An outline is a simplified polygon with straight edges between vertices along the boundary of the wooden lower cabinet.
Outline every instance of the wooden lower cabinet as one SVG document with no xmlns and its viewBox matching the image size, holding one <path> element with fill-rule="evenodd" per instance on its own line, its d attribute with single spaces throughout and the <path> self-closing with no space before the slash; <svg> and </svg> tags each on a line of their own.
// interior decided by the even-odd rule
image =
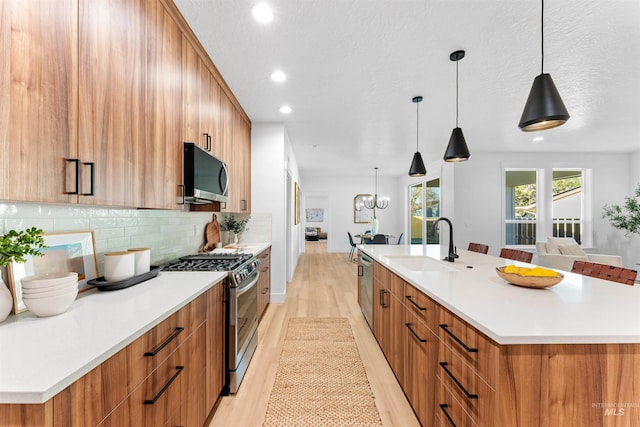
<svg viewBox="0 0 640 427">
<path fill-rule="evenodd" d="M 422 426 L 517 427 L 629 427 L 640 426 L 640 344 L 539 344 L 499 345 L 466 322 L 406 282 L 404 291 L 399 291 L 402 279 L 374 261 L 374 334 Z M 391 314 L 395 303 L 396 311 L 403 314 L 399 318 Z"/>
<path fill-rule="evenodd" d="M 260 319 L 270 302 L 271 286 L 271 266 L 270 262 L 271 246 L 256 256 L 261 260 L 261 266 L 259 267 L 260 275 L 258 283 L 258 319 Z"/>
<path fill-rule="evenodd" d="M 215 404 L 224 385 L 224 318 L 224 282 L 220 282 L 82 377 L 48 401 L 42 404 L 0 404 L 0 426 L 51 426 L 58 427 L 103 426 L 163 426 L 168 425 L 202 427 Z"/>
</svg>

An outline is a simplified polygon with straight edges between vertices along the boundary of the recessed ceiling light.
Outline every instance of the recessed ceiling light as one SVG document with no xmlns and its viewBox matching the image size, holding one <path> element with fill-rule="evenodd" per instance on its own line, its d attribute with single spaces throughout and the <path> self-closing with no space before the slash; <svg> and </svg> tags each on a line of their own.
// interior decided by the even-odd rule
<svg viewBox="0 0 640 427">
<path fill-rule="evenodd" d="M 286 114 L 288 114 L 292 112 L 292 111 L 291 107 L 287 105 L 284 105 L 280 107 L 280 112 Z"/>
<path fill-rule="evenodd" d="M 278 82 L 282 82 L 286 80 L 286 76 L 283 72 L 278 70 L 279 71 L 274 71 L 270 76 L 273 81 Z"/>
<path fill-rule="evenodd" d="M 544 137 L 543 136 L 540 136 L 533 138 L 533 141 L 536 142 L 543 141 L 544 139 Z"/>
<path fill-rule="evenodd" d="M 274 16 L 271 7 L 264 3 L 260 3 L 253 7 L 252 14 L 255 20 L 262 23 L 268 23 L 272 21 Z"/>
</svg>

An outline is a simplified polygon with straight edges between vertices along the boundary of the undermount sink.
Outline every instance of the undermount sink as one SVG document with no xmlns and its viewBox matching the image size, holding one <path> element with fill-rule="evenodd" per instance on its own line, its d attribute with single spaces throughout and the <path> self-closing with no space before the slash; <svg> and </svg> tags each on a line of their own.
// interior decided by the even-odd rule
<svg viewBox="0 0 640 427">
<path fill-rule="evenodd" d="M 455 269 L 451 267 L 448 263 L 424 256 L 386 256 L 390 261 L 410 270 L 415 271 L 454 271 Z"/>
</svg>

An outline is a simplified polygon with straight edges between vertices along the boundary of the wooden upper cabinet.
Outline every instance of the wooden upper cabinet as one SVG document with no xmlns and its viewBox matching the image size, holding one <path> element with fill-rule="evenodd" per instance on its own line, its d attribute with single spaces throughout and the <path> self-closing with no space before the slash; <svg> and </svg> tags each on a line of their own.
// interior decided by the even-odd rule
<svg viewBox="0 0 640 427">
<path fill-rule="evenodd" d="M 175 209 L 178 195 L 178 185 L 182 183 L 181 107 L 182 99 L 182 34 L 179 28 L 163 7 L 153 1 L 147 28 L 148 52 L 145 86 L 146 127 L 145 131 L 144 168 L 144 207 Z"/>
<path fill-rule="evenodd" d="M 81 161 L 95 164 L 93 177 L 94 191 L 92 196 L 80 196 L 80 203 L 137 207 L 143 205 L 145 140 L 145 115 L 144 98 L 147 62 L 145 25 L 151 14 L 149 4 L 154 0 L 122 0 L 106 1 L 80 0 L 79 11 L 80 20 L 79 55 L 79 148 Z M 83 179 L 83 189 L 87 184 Z"/>
<path fill-rule="evenodd" d="M 182 128 L 181 130 L 182 142 L 193 142 L 204 148 L 204 141 L 202 140 L 200 120 L 200 109 L 202 90 L 201 88 L 202 84 L 200 77 L 200 57 L 187 38 L 184 34 L 182 37 Z"/>
<path fill-rule="evenodd" d="M 75 191 L 76 165 L 64 160 L 77 157 L 77 51 L 78 31 L 77 0 L 45 1 L 32 0 L 28 1 L 3 1 L 0 5 L 0 168 L 0 199 L 15 200 L 72 203 L 77 201 L 77 196 L 64 193 Z"/>
<path fill-rule="evenodd" d="M 223 107 L 223 140 L 224 146 L 222 150 L 229 167 L 229 197 L 225 208 L 221 210 L 231 212 L 250 212 L 251 208 L 250 204 L 251 194 L 251 145 L 250 126 L 239 112 L 232 107 L 226 111 Z M 220 98 L 228 101 L 225 95 Z M 228 110 L 230 119 L 226 115 Z M 231 127 L 229 132 L 226 127 Z M 220 106 L 224 105 L 223 101 Z"/>
</svg>

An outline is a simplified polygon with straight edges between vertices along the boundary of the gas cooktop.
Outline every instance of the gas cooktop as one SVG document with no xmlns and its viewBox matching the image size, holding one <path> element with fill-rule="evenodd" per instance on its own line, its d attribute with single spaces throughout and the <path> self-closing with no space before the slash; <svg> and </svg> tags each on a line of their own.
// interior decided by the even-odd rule
<svg viewBox="0 0 640 427">
<path fill-rule="evenodd" d="M 250 254 L 210 254 L 205 253 L 182 257 L 162 267 L 162 271 L 231 271 L 236 269 L 246 263 L 254 257 Z"/>
</svg>

